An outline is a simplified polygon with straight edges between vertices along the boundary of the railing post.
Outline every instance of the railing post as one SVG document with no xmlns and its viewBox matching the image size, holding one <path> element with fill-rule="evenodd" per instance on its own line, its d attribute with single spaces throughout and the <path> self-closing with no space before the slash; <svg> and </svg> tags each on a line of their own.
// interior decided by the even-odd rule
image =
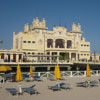
<svg viewBox="0 0 100 100">
<path fill-rule="evenodd" d="M 86 76 L 86 71 L 84 71 L 84 76 Z"/>
<path fill-rule="evenodd" d="M 70 77 L 73 77 L 72 71 L 70 71 Z"/>
<path fill-rule="evenodd" d="M 40 76 L 40 72 L 38 72 L 38 76 Z"/>
<path fill-rule="evenodd" d="M 47 80 L 49 77 L 49 72 L 45 72 L 47 73 Z"/>
<path fill-rule="evenodd" d="M 96 76 L 100 75 L 98 73 L 98 69 L 96 72 Z"/>
</svg>

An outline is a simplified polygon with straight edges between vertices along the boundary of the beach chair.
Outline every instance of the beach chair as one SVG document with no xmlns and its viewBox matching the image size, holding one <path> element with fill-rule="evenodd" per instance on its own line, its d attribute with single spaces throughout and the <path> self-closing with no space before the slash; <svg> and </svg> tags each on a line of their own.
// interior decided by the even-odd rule
<svg viewBox="0 0 100 100">
<path fill-rule="evenodd" d="M 98 82 L 94 80 L 95 81 L 90 81 L 89 85 L 90 87 L 94 87 L 98 86 Z"/>
<path fill-rule="evenodd" d="M 89 87 L 89 82 L 87 81 L 83 82 L 80 82 L 75 84 L 79 87 L 86 87 L 84 88 Z"/>
<path fill-rule="evenodd" d="M 28 82 L 33 82 L 34 80 L 29 78 L 24 81 Z"/>
<path fill-rule="evenodd" d="M 43 81 L 40 76 L 34 76 L 33 81 L 39 81 L 37 82 Z"/>
<path fill-rule="evenodd" d="M 69 90 L 73 88 L 69 85 L 71 84 L 63 83 L 61 83 L 59 84 L 61 88 L 66 90 L 69 89 Z"/>
<path fill-rule="evenodd" d="M 15 89 L 17 88 L 6 88 L 6 90 L 14 96 L 15 95 L 20 95 L 20 93 Z"/>
<path fill-rule="evenodd" d="M 60 91 L 61 89 L 61 88 L 58 84 L 54 86 L 48 86 L 48 88 L 54 91 Z"/>
<path fill-rule="evenodd" d="M 35 85 L 32 85 L 32 86 L 24 88 L 22 88 L 22 91 L 30 94 L 30 95 L 35 94 L 40 94 L 35 88 L 34 90 Z"/>
<path fill-rule="evenodd" d="M 58 80 L 53 77 L 52 77 L 47 78 L 51 81 L 56 81 Z"/>
</svg>

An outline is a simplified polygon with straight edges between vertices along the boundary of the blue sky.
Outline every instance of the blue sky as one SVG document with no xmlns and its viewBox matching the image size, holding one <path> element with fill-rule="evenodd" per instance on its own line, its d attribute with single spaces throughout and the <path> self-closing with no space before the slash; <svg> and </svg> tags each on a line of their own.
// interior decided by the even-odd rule
<svg viewBox="0 0 100 100">
<path fill-rule="evenodd" d="M 19 33 L 17 32 L 22 31 L 23 31 L 24 25 L 25 23 L 29 23 L 30 26 L 31 24 L 33 19 L 38 16 L 41 21 L 43 17 L 44 19 L 45 17 L 47 24 L 47 28 L 48 26 L 49 30 L 52 30 L 53 26 L 53 25 L 57 26 L 60 24 L 63 26 L 67 26 L 68 31 L 71 31 L 72 23 L 74 22 L 78 23 L 79 22 L 78 20 L 80 16 L 80 22 L 82 27 L 83 35 L 86 39 L 86 41 L 90 41 L 91 43 L 91 53 L 92 51 L 92 54 L 95 49 L 96 53 L 100 53 L 100 0 L 0 0 L 0 40 L 3 40 L 3 44 L 0 44 L 0 48 L 7 49 L 13 48 L 12 47 L 13 36 L 13 32 Z"/>
</svg>

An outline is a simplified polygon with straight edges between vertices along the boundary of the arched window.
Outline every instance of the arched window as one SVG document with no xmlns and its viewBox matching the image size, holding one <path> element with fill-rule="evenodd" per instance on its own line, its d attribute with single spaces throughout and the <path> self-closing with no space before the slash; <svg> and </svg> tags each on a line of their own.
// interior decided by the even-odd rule
<svg viewBox="0 0 100 100">
<path fill-rule="evenodd" d="M 67 40 L 67 48 L 71 48 L 72 46 L 72 41 L 71 40 Z"/>
<path fill-rule="evenodd" d="M 49 47 L 53 48 L 53 39 L 47 39 L 47 48 L 51 48 Z"/>
<path fill-rule="evenodd" d="M 55 47 L 58 48 L 59 47 L 60 48 L 64 48 L 64 40 L 62 39 L 56 39 L 55 43 Z"/>
</svg>

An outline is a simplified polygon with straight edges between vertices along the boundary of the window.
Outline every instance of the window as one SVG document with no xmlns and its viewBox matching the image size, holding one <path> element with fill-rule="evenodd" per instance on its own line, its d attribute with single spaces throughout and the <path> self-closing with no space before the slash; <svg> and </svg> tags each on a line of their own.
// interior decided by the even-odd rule
<svg viewBox="0 0 100 100">
<path fill-rule="evenodd" d="M 26 43 L 26 41 L 23 41 L 23 43 Z"/>
<path fill-rule="evenodd" d="M 35 43 L 35 41 L 32 41 L 32 43 Z"/>
<path fill-rule="evenodd" d="M 83 55 L 86 56 L 86 54 Z"/>
<path fill-rule="evenodd" d="M 86 55 L 89 56 L 89 54 Z"/>
<path fill-rule="evenodd" d="M 83 46 L 83 44 L 80 45 Z"/>
<path fill-rule="evenodd" d="M 53 39 L 47 39 L 47 47 L 50 48 L 50 47 L 53 48 Z"/>
<path fill-rule="evenodd" d="M 31 43 L 31 41 L 28 41 L 28 43 Z"/>
<path fill-rule="evenodd" d="M 89 45 L 86 46 L 89 47 Z"/>
<path fill-rule="evenodd" d="M 86 46 L 85 44 L 84 46 Z"/>
<path fill-rule="evenodd" d="M 61 32 L 58 33 L 61 34 Z"/>
<path fill-rule="evenodd" d="M 72 46 L 72 41 L 71 40 L 67 40 L 67 48 L 71 48 Z"/>
<path fill-rule="evenodd" d="M 58 48 L 59 47 L 60 48 L 64 48 L 64 43 L 65 43 L 63 39 L 56 39 L 55 43 L 55 47 Z"/>
</svg>

